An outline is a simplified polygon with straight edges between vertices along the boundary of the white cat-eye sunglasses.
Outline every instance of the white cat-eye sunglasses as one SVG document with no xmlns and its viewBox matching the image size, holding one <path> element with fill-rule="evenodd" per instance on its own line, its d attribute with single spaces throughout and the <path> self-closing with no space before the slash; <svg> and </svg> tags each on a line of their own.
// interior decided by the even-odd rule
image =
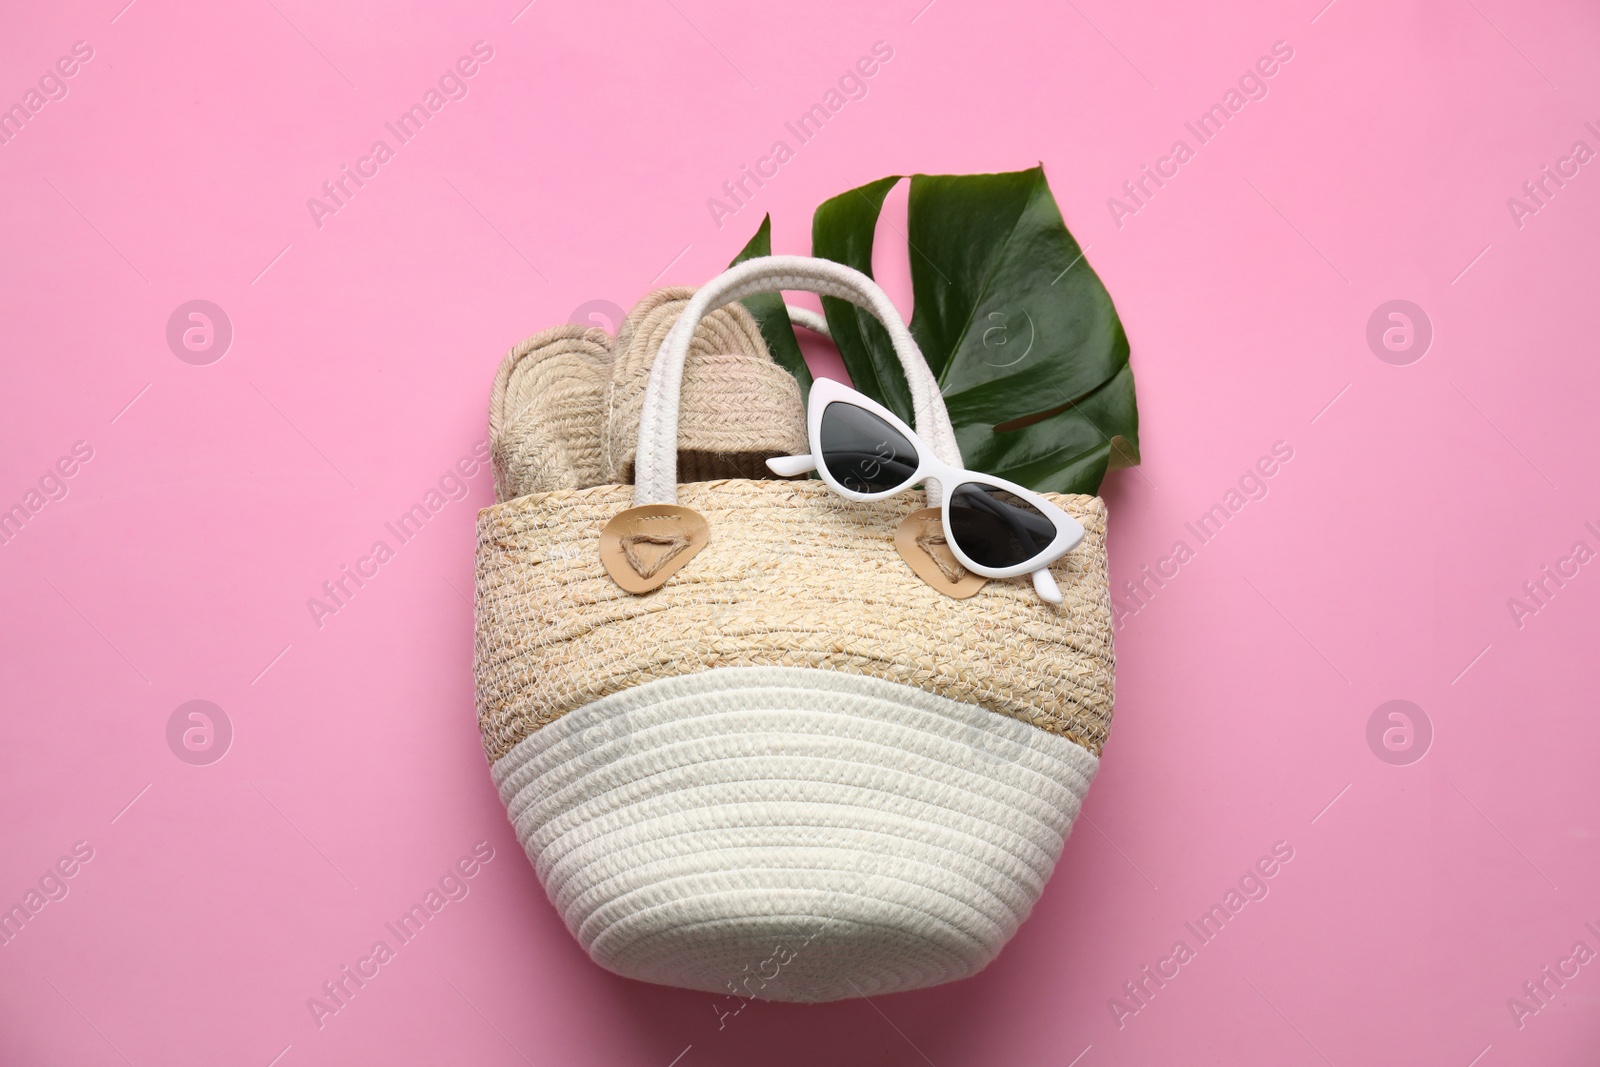
<svg viewBox="0 0 1600 1067">
<path fill-rule="evenodd" d="M 809 455 L 772 458 L 766 464 L 775 474 L 789 478 L 814 470 L 835 493 L 854 501 L 876 501 L 901 493 L 924 481 L 937 482 L 939 499 L 928 504 L 940 507 L 946 543 L 957 560 L 972 573 L 997 580 L 1031 573 L 1037 595 L 1051 604 L 1063 603 L 1063 597 L 1047 566 L 1081 543 L 1085 530 L 1075 519 L 1036 493 L 1006 480 L 945 464 L 909 426 L 874 400 L 835 380 L 817 378 L 810 391 L 808 409 Z"/>
</svg>

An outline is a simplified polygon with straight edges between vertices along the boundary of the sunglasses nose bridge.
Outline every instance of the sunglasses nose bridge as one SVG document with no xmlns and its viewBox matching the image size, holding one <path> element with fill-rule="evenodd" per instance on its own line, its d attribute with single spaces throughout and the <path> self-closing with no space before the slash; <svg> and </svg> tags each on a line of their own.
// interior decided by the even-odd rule
<svg viewBox="0 0 1600 1067">
<path fill-rule="evenodd" d="M 969 473 L 944 461 L 930 450 L 924 449 L 919 453 L 920 464 L 919 477 L 926 480 L 939 482 L 941 486 L 948 486 L 947 492 L 966 479 Z"/>
</svg>

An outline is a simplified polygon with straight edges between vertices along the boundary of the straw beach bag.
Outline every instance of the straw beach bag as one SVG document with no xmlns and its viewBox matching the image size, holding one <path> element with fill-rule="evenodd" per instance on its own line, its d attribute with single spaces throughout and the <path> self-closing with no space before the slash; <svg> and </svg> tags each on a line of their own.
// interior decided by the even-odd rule
<svg viewBox="0 0 1600 1067">
<path fill-rule="evenodd" d="M 823 1001 L 924 987 L 972 975 L 992 960 L 1028 915 L 1050 875 L 1096 769 L 1112 716 L 1113 658 L 1103 502 L 1097 497 L 1042 494 L 1084 526 L 1083 543 L 1050 566 L 1065 603 L 1048 604 L 1023 580 L 993 580 L 960 600 L 919 579 L 895 545 L 901 524 L 926 504 L 919 489 L 873 504 L 847 501 L 815 478 L 774 479 L 764 459 L 809 451 L 799 385 L 769 357 L 754 319 L 737 300 L 771 290 L 810 290 L 868 308 L 886 327 L 912 389 L 916 431 L 942 460 L 960 466 L 960 452 L 936 381 L 892 303 L 868 276 L 829 261 L 787 256 L 747 260 L 696 291 L 664 290 L 635 308 L 616 336 L 572 325 L 544 332 L 512 350 L 496 377 L 490 419 L 498 501 L 477 520 L 475 672 L 479 721 L 494 781 L 551 901 L 593 961 L 619 974 L 662 984 L 772 1000 Z M 934 538 L 914 542 L 954 577 Z"/>
</svg>

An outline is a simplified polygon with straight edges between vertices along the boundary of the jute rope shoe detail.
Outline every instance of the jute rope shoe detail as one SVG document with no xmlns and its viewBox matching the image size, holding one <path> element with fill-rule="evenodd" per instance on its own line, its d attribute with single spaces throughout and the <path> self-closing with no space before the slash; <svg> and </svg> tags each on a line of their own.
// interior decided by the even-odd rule
<svg viewBox="0 0 1600 1067">
<path fill-rule="evenodd" d="M 600 427 L 604 414 L 606 387 L 610 377 L 614 340 L 603 330 L 566 324 L 541 332 L 513 348 L 499 367 L 491 394 L 489 422 L 497 499 L 510 499 L 531 493 L 584 487 L 604 481 Z"/>
<path fill-rule="evenodd" d="M 686 443 L 714 440 L 721 455 L 790 455 L 807 450 L 799 395 L 746 441 L 725 436 L 715 406 L 679 413 L 679 400 L 696 396 L 699 363 L 667 323 L 635 416 L 634 479 L 506 494 L 479 515 L 475 670 L 484 747 L 517 835 L 573 935 L 602 967 L 646 981 L 768 999 L 818 1001 L 922 987 L 976 973 L 998 953 L 1038 900 L 1096 769 L 1111 719 L 1113 662 L 1103 503 L 1095 497 L 1040 494 L 1083 526 L 1083 543 L 1048 566 L 1065 602 L 1043 604 L 1025 580 L 991 580 L 965 599 L 953 599 L 913 575 L 893 544 L 902 521 L 926 506 L 917 490 L 874 502 L 846 501 L 816 479 L 790 481 L 700 473 Z M 691 325 L 753 291 L 806 288 L 849 299 L 878 313 L 903 356 L 916 407 L 915 430 L 949 467 L 962 466 L 937 387 L 892 305 L 865 275 L 816 260 L 776 257 L 743 263 L 692 295 L 679 318 Z M 625 590 L 602 559 L 603 530 L 622 513 L 645 505 L 682 508 L 704 519 L 708 536 L 695 555 L 649 526 L 620 566 L 672 572 L 651 592 Z M 523 441 L 495 441 L 495 455 L 524 453 Z M 782 444 L 775 424 L 798 429 Z"/>
<path fill-rule="evenodd" d="M 795 442 L 803 449 L 806 433 L 799 388 L 792 376 L 772 361 L 753 315 L 736 302 L 699 319 L 688 354 L 681 406 L 683 431 L 677 442 L 685 482 L 726 477 L 765 478 L 764 459 L 786 453 Z M 641 412 L 652 366 L 667 334 L 691 300 L 694 290 L 670 287 L 650 294 L 631 310 L 619 331 L 603 430 L 604 476 L 592 482 L 631 483 Z"/>
<path fill-rule="evenodd" d="M 490 417 L 497 499 L 507 500 L 533 493 L 631 481 L 634 445 L 646 382 L 659 344 L 693 294 L 687 288 L 667 288 L 650 293 L 629 312 L 616 338 L 592 326 L 564 325 L 540 332 L 513 348 L 500 365 L 491 394 Z M 798 386 L 787 372 L 772 362 L 750 313 L 737 303 L 705 316 L 696 329 L 688 359 L 684 403 L 686 432 L 680 444 L 693 479 L 737 476 L 766 477 L 763 459 L 804 448 L 806 433 Z"/>
</svg>

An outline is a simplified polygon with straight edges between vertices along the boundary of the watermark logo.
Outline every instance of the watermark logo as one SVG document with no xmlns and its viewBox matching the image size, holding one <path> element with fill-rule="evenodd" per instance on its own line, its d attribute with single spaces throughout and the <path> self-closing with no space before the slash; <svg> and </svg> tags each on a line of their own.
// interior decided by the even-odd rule
<svg viewBox="0 0 1600 1067">
<path fill-rule="evenodd" d="M 524 796 L 527 810 L 544 811 L 565 791 L 575 788 L 604 790 L 617 787 L 640 773 L 632 756 L 645 749 L 635 735 L 643 727 L 635 710 L 600 707 L 590 707 L 563 716 L 548 727 L 558 739 L 551 755 L 560 772 L 537 775 L 529 784 Z"/>
<path fill-rule="evenodd" d="M 487 440 L 480 440 L 473 446 L 470 454 L 460 457 L 418 501 L 391 521 L 383 522 L 384 529 L 395 542 L 392 546 L 387 538 L 376 539 L 365 555 L 357 557 L 353 563 L 343 563 L 336 576 L 322 582 L 321 595 L 307 598 L 306 604 L 311 620 L 319 631 L 324 627 L 326 618 L 340 613 L 351 604 L 357 593 L 380 574 L 385 566 L 396 557 L 398 550 L 417 538 L 430 521 L 450 504 L 465 499 L 471 491 L 470 480 L 490 465 L 490 447 Z"/>
<path fill-rule="evenodd" d="M 737 1017 L 752 1000 L 756 999 L 768 983 L 779 978 L 784 968 L 795 959 L 799 952 L 782 942 L 776 943 L 771 955 L 760 963 L 753 973 L 748 963 L 743 966 L 739 976 L 740 984 L 736 985 L 734 979 L 726 979 L 724 983 L 729 992 L 722 1003 L 714 1002 L 712 1006 L 718 1020 L 718 1030 L 724 1030 L 730 1018 Z M 725 1003 L 730 998 L 738 1004 L 730 1010 Z M 753 989 L 750 984 L 753 979 L 758 983 Z M 811 941 L 809 937 L 802 947 Z M 771 966 L 771 974 L 766 970 Z"/>
<path fill-rule="evenodd" d="M 1124 1029 L 1129 1019 L 1149 1008 L 1156 995 L 1198 957 L 1199 950 L 1218 938 L 1249 904 L 1264 901 L 1270 893 L 1270 881 L 1296 856 L 1293 846 L 1283 839 L 1272 844 L 1270 853 L 1261 855 L 1213 905 L 1194 920 L 1184 922 L 1185 935 L 1174 942 L 1168 954 L 1144 965 L 1134 977 L 1124 982 L 1121 990 L 1107 1001 L 1108 1010 L 1118 1030 Z"/>
<path fill-rule="evenodd" d="M 1250 503 L 1266 499 L 1270 491 L 1269 481 L 1295 457 L 1294 449 L 1287 441 L 1279 440 L 1272 445 L 1270 452 L 1260 456 L 1218 500 L 1192 522 L 1184 522 L 1185 530 L 1195 539 L 1192 546 L 1185 537 L 1177 538 L 1168 553 L 1153 564 L 1145 564 L 1134 578 L 1123 580 L 1119 588 L 1112 591 L 1112 604 L 1115 628 L 1120 630 L 1127 620 L 1143 611 L 1166 585 L 1181 573 L 1181 569 L 1196 557 L 1199 549 L 1217 537 L 1228 523 Z"/>
<path fill-rule="evenodd" d="M 740 973 L 723 981 L 728 992 L 720 1002 L 713 1002 L 711 1006 L 718 1020 L 718 1031 L 725 1029 L 729 1019 L 736 1017 L 752 1002 L 759 998 L 769 983 L 779 982 L 786 968 L 837 920 L 837 911 L 819 925 L 802 941 L 785 940 L 775 943 L 771 953 L 752 970 L 749 963 L 742 965 Z M 860 872 L 855 884 L 843 893 L 842 900 L 866 897 L 865 888 L 877 877 L 881 864 L 880 860 L 868 871 Z M 736 1007 L 729 1008 L 729 1000 L 737 1003 Z"/>
<path fill-rule="evenodd" d="M 212 764 L 222 759 L 230 747 L 234 735 L 231 720 L 221 707 L 207 700 L 197 699 L 186 702 L 174 710 L 167 723 L 166 734 L 168 746 L 176 757 L 189 765 L 204 766 Z"/>
<path fill-rule="evenodd" d="M 785 137 L 776 138 L 766 154 L 759 157 L 751 164 L 742 164 L 737 176 L 723 183 L 718 195 L 707 198 L 706 207 L 717 229 L 722 229 L 726 219 L 736 215 L 757 198 L 761 189 L 780 174 L 781 168 L 795 158 L 799 149 L 818 136 L 828 124 L 842 112 L 850 102 L 865 100 L 870 90 L 869 80 L 895 57 L 894 49 L 887 41 L 879 40 L 872 45 L 870 55 L 863 55 L 840 75 L 835 86 L 828 87 L 818 101 L 792 121 L 784 122 Z"/>
<path fill-rule="evenodd" d="M 995 773 L 1004 774 L 1005 769 L 997 769 L 992 765 L 1014 763 L 1027 754 L 1029 745 L 1015 738 L 1014 720 L 993 711 L 983 711 L 979 714 L 969 716 L 959 735 L 960 741 L 971 754 L 966 769 L 985 774 Z"/>
<path fill-rule="evenodd" d="M 983 352 L 981 359 L 986 365 L 1001 368 L 1017 365 L 1030 354 L 1036 340 L 1035 324 L 1025 308 L 1014 312 L 1000 311 L 990 312 L 986 317 L 987 324 L 981 334 Z"/>
<path fill-rule="evenodd" d="M 1366 337 L 1369 348 L 1378 359 L 1393 366 L 1410 365 L 1420 360 L 1429 350 L 1434 335 L 1430 317 L 1419 305 L 1407 300 L 1395 299 L 1379 305 L 1370 315 L 1366 329 Z"/>
<path fill-rule="evenodd" d="M 49 103 L 63 101 L 70 92 L 69 79 L 75 76 L 95 55 L 94 49 L 86 40 L 75 41 L 68 55 L 62 55 L 37 79 L 36 86 L 29 86 L 9 107 L 0 101 L 0 145 L 9 144 Z"/>
<path fill-rule="evenodd" d="M 578 724 L 566 741 L 565 746 L 570 755 L 563 762 L 562 781 L 571 782 L 597 774 L 628 757 L 635 747 L 635 724 L 632 711 L 613 711 L 572 715 L 570 722 Z M 546 782 L 542 779 L 535 783 L 535 794 L 541 804 L 547 797 Z"/>
<path fill-rule="evenodd" d="M 1535 578 L 1523 582 L 1522 595 L 1507 598 L 1507 606 L 1516 627 L 1519 631 L 1525 627 L 1527 618 L 1534 616 L 1546 608 L 1561 590 L 1580 574 L 1582 567 L 1596 558 L 1596 551 L 1581 537 L 1573 543 L 1568 553 L 1556 558 L 1553 564 L 1543 564 Z M 1583 525 L 1588 532 L 1600 539 L 1600 532 L 1592 521 Z"/>
<path fill-rule="evenodd" d="M 318 1030 L 324 1029 L 327 1019 L 338 1014 L 397 957 L 399 950 L 417 938 L 447 906 L 464 901 L 471 892 L 471 882 L 497 855 L 489 841 L 481 841 L 446 870 L 437 881 L 397 919 L 383 923 L 386 936 L 375 940 L 368 954 L 355 959 L 354 963 L 341 966 L 334 978 L 324 981 L 320 992 L 306 999 L 306 1006 Z"/>
<path fill-rule="evenodd" d="M 69 854 L 64 854 L 38 878 L 37 883 L 29 887 L 19 899 L 8 907 L 0 903 L 0 947 L 9 946 L 47 905 L 65 900 L 71 890 L 67 880 L 74 878 L 95 855 L 93 847 L 86 841 L 78 841 L 73 845 Z"/>
<path fill-rule="evenodd" d="M 1369 748 L 1383 762 L 1397 766 L 1406 766 L 1421 760 L 1431 746 L 1433 731 L 1431 721 L 1423 709 L 1411 701 L 1399 699 L 1386 702 L 1374 710 L 1368 721 L 1366 731 Z"/>
<path fill-rule="evenodd" d="M 196 299 L 181 304 L 170 314 L 166 327 L 166 338 L 169 349 L 183 362 L 197 366 L 209 365 L 222 359 L 229 349 L 233 338 L 233 328 L 229 316 L 220 306 L 208 300 Z"/>
<path fill-rule="evenodd" d="M 612 334 L 618 333 L 627 313 L 618 304 L 606 299 L 598 298 L 584 302 L 574 309 L 568 319 L 569 324 L 603 329 Z"/>
<path fill-rule="evenodd" d="M 1249 103 L 1263 100 L 1270 94 L 1269 80 L 1295 57 L 1294 49 L 1286 40 L 1273 42 L 1269 55 L 1262 55 L 1240 75 L 1235 86 L 1229 86 L 1218 101 L 1183 126 L 1195 144 L 1184 138 L 1176 139 L 1166 155 L 1158 157 L 1153 164 L 1142 164 L 1139 174 L 1123 183 L 1120 195 L 1109 197 L 1106 202 L 1111 219 L 1118 230 L 1123 229 L 1128 219 L 1147 207 L 1158 191 L 1180 174 L 1182 168 L 1197 156 L 1198 150 L 1220 135 L 1225 126 L 1240 114 Z"/>
<path fill-rule="evenodd" d="M 1585 940 L 1575 942 L 1569 954 L 1556 960 L 1555 965 L 1544 965 L 1535 978 L 1524 982 L 1520 994 L 1507 999 L 1506 1006 L 1517 1029 L 1522 1030 L 1527 1024 L 1527 1020 L 1554 1004 L 1567 983 L 1578 977 L 1581 969 L 1596 958 L 1596 952 Z M 1600 937 L 1600 929 L 1592 920 L 1584 923 L 1589 934 Z"/>
<path fill-rule="evenodd" d="M 1523 182 L 1519 195 L 1506 198 L 1506 203 L 1512 222 L 1518 230 L 1524 229 L 1527 219 L 1549 206 L 1550 202 L 1567 183 L 1578 176 L 1582 167 L 1595 158 L 1596 152 L 1584 140 L 1575 140 L 1566 156 L 1558 157 L 1554 165 L 1544 164 L 1534 178 Z M 1584 126 L 1593 135 L 1600 139 L 1600 131 L 1593 122 L 1585 121 Z"/>
<path fill-rule="evenodd" d="M 463 54 L 438 77 L 436 84 L 429 85 L 421 96 L 391 121 L 383 122 L 384 129 L 394 142 L 382 137 L 373 140 L 366 155 L 358 157 L 353 165 L 341 163 L 339 175 L 323 182 L 319 195 L 307 198 L 306 207 L 316 230 L 324 229 L 326 218 L 341 213 L 367 184 L 382 172 L 382 168 L 396 157 L 398 149 L 417 137 L 428 124 L 452 102 L 464 100 L 470 93 L 470 82 L 495 55 L 494 48 L 481 38 L 471 46 L 470 55 Z"/>
<path fill-rule="evenodd" d="M 0 546 L 8 544 L 19 535 L 22 530 L 47 504 L 64 500 L 70 491 L 69 480 L 94 457 L 94 449 L 86 440 L 79 440 L 72 445 L 70 452 L 60 456 L 52 467 L 47 467 L 35 485 L 25 490 L 18 501 L 7 507 L 0 501 Z"/>
</svg>

